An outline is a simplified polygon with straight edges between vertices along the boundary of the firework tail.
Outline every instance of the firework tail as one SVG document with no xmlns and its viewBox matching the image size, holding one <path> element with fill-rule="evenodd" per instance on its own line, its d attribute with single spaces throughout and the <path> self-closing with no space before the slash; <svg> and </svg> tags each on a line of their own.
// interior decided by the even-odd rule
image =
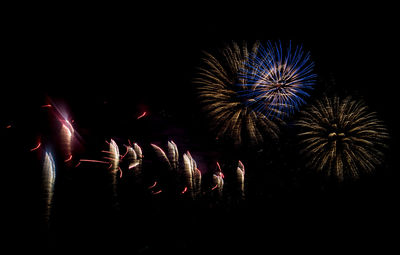
<svg viewBox="0 0 400 255">
<path fill-rule="evenodd" d="M 44 160 L 43 165 L 42 181 L 43 193 L 44 207 L 45 205 L 44 215 L 44 219 L 46 224 L 49 225 L 52 207 L 54 191 L 54 188 L 56 176 L 56 171 L 55 164 L 53 156 L 50 152 L 45 152 Z"/>
<path fill-rule="evenodd" d="M 117 180 L 118 172 L 120 171 L 119 167 L 120 155 L 118 146 L 115 141 L 112 138 L 109 144 L 109 154 L 110 170 L 112 181 L 112 185 L 113 203 L 115 207 L 119 207 L 119 205 L 117 195 Z"/>
<path fill-rule="evenodd" d="M 125 157 L 124 156 L 123 161 L 127 162 L 128 171 L 133 173 L 137 182 L 141 177 L 142 171 L 142 159 L 143 155 L 141 154 L 141 150 L 139 146 L 140 145 L 135 144 L 136 146 L 136 150 L 132 147 L 131 146 L 127 146 L 127 153 Z"/>
<path fill-rule="evenodd" d="M 237 183 L 239 190 L 239 194 L 240 198 L 244 198 L 245 194 L 244 190 L 245 186 L 245 168 L 242 162 L 239 159 L 238 164 L 236 171 Z"/>
<path fill-rule="evenodd" d="M 197 168 L 197 164 L 196 162 L 191 155 L 189 151 L 183 155 L 183 175 L 185 182 L 185 184 L 187 189 L 186 193 L 188 194 L 190 198 L 194 199 L 198 198 L 201 194 L 201 173 L 199 169 Z"/>
<path fill-rule="evenodd" d="M 65 120 L 63 122 L 62 120 L 61 133 L 61 140 L 63 151 L 64 162 L 69 163 L 67 162 L 71 162 L 72 156 L 72 144 L 74 133 L 74 129 L 70 123 L 69 121 Z"/>
<path fill-rule="evenodd" d="M 168 157 L 171 167 L 175 170 L 179 169 L 178 168 L 178 164 L 179 154 L 176 144 L 172 141 L 168 141 Z"/>
</svg>

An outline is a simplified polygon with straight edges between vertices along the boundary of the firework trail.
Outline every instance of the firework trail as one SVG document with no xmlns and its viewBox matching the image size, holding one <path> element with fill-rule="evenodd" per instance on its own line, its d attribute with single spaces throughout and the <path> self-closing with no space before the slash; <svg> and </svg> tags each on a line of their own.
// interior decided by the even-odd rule
<svg viewBox="0 0 400 255">
<path fill-rule="evenodd" d="M 224 50 L 215 55 L 205 52 L 202 59 L 204 66 L 199 69 L 198 77 L 193 81 L 197 86 L 198 95 L 204 110 L 211 121 L 211 129 L 217 134 L 217 139 L 222 138 L 226 138 L 232 141 L 236 146 L 241 145 L 246 139 L 251 145 L 261 143 L 265 138 L 265 134 L 277 140 L 279 129 L 277 123 L 283 123 L 279 118 L 275 118 L 273 122 L 262 113 L 254 110 L 252 107 L 242 95 L 244 90 L 254 90 L 249 81 L 245 80 L 246 76 L 241 74 L 246 67 L 246 63 L 255 56 L 256 56 L 259 48 L 259 42 L 255 43 L 252 47 L 248 47 L 246 43 L 240 45 L 234 42 L 230 45 L 226 46 Z M 273 111 L 278 111 L 278 108 L 274 108 Z M 279 116 L 278 112 L 275 116 Z"/>
<path fill-rule="evenodd" d="M 66 121 L 62 121 L 61 133 L 62 137 L 62 146 L 64 150 L 65 159 L 63 160 L 66 162 L 70 161 L 72 158 L 72 141 L 74 133 L 74 130 L 71 124 L 68 120 L 64 120 Z"/>
<path fill-rule="evenodd" d="M 117 197 L 117 180 L 118 172 L 121 171 L 119 167 L 120 158 L 120 154 L 118 146 L 115 141 L 112 138 L 109 144 L 109 154 L 107 158 L 108 159 L 109 159 L 110 164 L 110 168 L 112 179 L 112 189 L 114 201 L 116 206 L 118 206 Z"/>
<path fill-rule="evenodd" d="M 173 169 L 178 169 L 179 152 L 178 151 L 176 144 L 172 141 L 168 141 L 168 156 L 170 163 L 170 164 Z"/>
<path fill-rule="evenodd" d="M 166 164 L 168 169 L 171 170 L 172 170 L 172 167 L 169 159 L 164 151 L 158 146 L 154 144 L 151 144 L 151 145 L 155 152 L 157 157 L 165 164 Z"/>
<path fill-rule="evenodd" d="M 136 143 L 134 143 L 133 148 L 136 153 L 137 157 L 137 158 L 142 159 L 143 157 L 143 155 L 141 147 Z"/>
<path fill-rule="evenodd" d="M 201 193 L 201 173 L 199 169 L 197 168 L 197 164 L 193 158 L 192 157 L 189 151 L 186 153 L 184 153 L 183 158 L 183 173 L 185 181 L 185 192 L 189 194 L 189 196 L 193 198 L 197 198 Z"/>
<path fill-rule="evenodd" d="M 135 177 L 139 177 L 141 175 L 142 171 L 142 159 L 143 157 L 141 148 L 135 142 L 134 147 L 130 146 L 127 146 L 127 152 L 123 159 L 125 161 L 128 163 L 128 170 L 133 170 Z"/>
<path fill-rule="evenodd" d="M 168 150 L 166 154 L 158 145 L 152 144 L 151 145 L 156 153 L 157 157 L 168 166 L 168 169 L 172 171 L 173 170 L 177 171 L 179 165 L 178 163 L 179 153 L 176 144 L 172 141 L 168 141 Z"/>
<path fill-rule="evenodd" d="M 164 150 L 155 144 L 151 144 L 156 156 L 162 164 L 161 171 L 158 172 L 156 177 L 160 184 L 161 190 L 167 191 L 166 194 L 171 195 L 175 195 L 176 193 L 177 181 L 177 177 L 178 173 L 176 168 L 174 166 L 174 155 L 175 149 L 169 141 L 168 143 L 168 155 L 164 151 Z M 156 192 L 152 191 L 153 194 L 159 194 Z"/>
<path fill-rule="evenodd" d="M 309 159 L 308 166 L 331 175 L 337 176 L 339 180 L 343 180 L 347 176 L 358 178 L 361 172 L 370 172 L 375 169 L 376 165 L 381 163 L 384 155 L 382 149 L 386 147 L 385 142 L 389 137 L 385 124 L 376 118 L 376 113 L 367 111 L 369 110 L 362 101 L 356 101 L 348 97 L 342 100 L 337 97 L 329 98 L 325 97 L 302 113 L 300 120 L 296 124 L 302 129 L 298 134 L 301 140 L 302 149 L 301 153 Z"/>
<path fill-rule="evenodd" d="M 236 171 L 237 182 L 239 187 L 240 193 L 240 197 L 243 198 L 244 198 L 244 188 L 245 182 L 244 184 L 245 178 L 245 168 L 242 162 L 239 159 L 238 164 Z"/>
<path fill-rule="evenodd" d="M 289 115 L 297 111 L 302 104 L 305 104 L 304 98 L 309 96 L 307 90 L 313 89 L 316 76 L 313 72 L 314 63 L 310 60 L 310 53 L 304 53 L 301 46 L 293 49 L 290 41 L 287 49 L 284 50 L 281 43 L 266 42 L 266 49 L 261 44 L 256 52 L 252 53 L 245 65 L 240 71 L 240 76 L 243 80 L 245 89 L 240 91 L 240 95 L 246 100 L 246 104 L 250 106 L 257 111 L 261 111 L 271 118 L 281 115 Z"/>
<path fill-rule="evenodd" d="M 54 192 L 54 188 L 56 176 L 56 172 L 55 163 L 52 154 L 48 152 L 46 152 L 43 164 L 43 174 L 42 178 L 43 192 L 44 197 L 43 198 L 45 202 L 45 211 L 44 213 L 45 221 L 48 225 L 49 223 L 50 217 L 53 199 Z"/>
</svg>

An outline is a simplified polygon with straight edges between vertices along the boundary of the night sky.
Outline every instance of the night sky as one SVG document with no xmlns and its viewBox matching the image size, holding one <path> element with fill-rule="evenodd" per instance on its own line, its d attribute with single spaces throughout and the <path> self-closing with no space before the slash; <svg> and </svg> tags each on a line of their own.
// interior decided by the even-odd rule
<svg viewBox="0 0 400 255">
<path fill-rule="evenodd" d="M 172 22 L 120 19 L 95 19 L 90 16 L 57 18 L 58 17 L 9 18 L 4 27 L 2 56 L 3 68 L 0 119 L 6 192 L 11 201 L 3 203 L 5 210 L 11 213 L 12 225 L 6 229 L 12 243 L 53 250 L 124 251 L 147 254 L 163 251 L 189 252 L 197 249 L 205 254 L 214 251 L 257 250 L 266 252 L 272 249 L 315 250 L 343 250 L 347 244 L 355 250 L 377 247 L 381 249 L 394 247 L 399 225 L 397 207 L 399 186 L 396 160 L 398 135 L 397 110 L 397 66 L 391 64 L 398 54 L 398 39 L 394 39 L 391 18 L 378 19 L 367 15 L 363 19 L 338 16 L 326 23 L 313 15 L 301 22 L 269 22 L 267 29 L 259 22 L 249 25 L 243 22 L 197 22 L 185 25 L 185 19 Z M 231 40 L 290 40 L 310 51 L 318 78 L 310 102 L 324 94 L 344 96 L 350 95 L 357 99 L 363 99 L 386 125 L 391 136 L 386 153 L 386 160 L 372 175 L 340 183 L 304 168 L 302 158 L 298 156 L 292 128 L 285 129 L 278 144 L 267 144 L 264 149 L 236 149 L 215 140 L 197 99 L 192 82 L 201 61 L 201 51 L 215 51 Z M 211 207 L 206 201 L 184 202 L 138 197 L 141 207 L 131 204 L 117 213 L 110 204 L 104 178 L 93 169 L 61 171 L 56 182 L 54 219 L 49 231 L 40 220 L 40 180 L 41 162 L 37 154 L 30 151 L 37 143 L 39 136 L 46 137 L 44 141 L 56 150 L 54 117 L 41 107 L 49 103 L 56 104 L 67 111 L 79 136 L 78 157 L 95 158 L 104 147 L 104 141 L 112 138 L 119 144 L 127 143 L 127 138 L 139 143 L 147 154 L 151 154 L 149 144 L 153 143 L 165 148 L 168 140 L 174 140 L 182 153 L 189 149 L 203 172 L 212 171 L 216 160 L 227 163 L 239 159 L 244 162 L 248 173 L 248 194 L 245 201 L 239 204 L 225 200 Z M 137 119 L 145 111 L 146 117 Z"/>
</svg>

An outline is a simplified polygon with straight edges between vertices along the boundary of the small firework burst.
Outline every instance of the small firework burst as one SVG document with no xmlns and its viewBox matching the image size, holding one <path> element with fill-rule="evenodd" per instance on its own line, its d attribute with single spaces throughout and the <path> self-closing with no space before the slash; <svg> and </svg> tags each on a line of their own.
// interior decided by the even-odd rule
<svg viewBox="0 0 400 255">
<path fill-rule="evenodd" d="M 375 169 L 376 165 L 381 163 L 384 155 L 382 149 L 386 147 L 385 142 L 389 137 L 388 132 L 384 124 L 376 118 L 376 113 L 368 111 L 367 106 L 361 101 L 352 100 L 349 96 L 342 100 L 337 97 L 329 98 L 325 97 L 314 104 L 303 112 L 301 117 L 297 124 L 301 130 L 298 134 L 301 140 L 302 152 L 308 159 L 308 166 L 331 175 L 337 176 L 339 180 L 343 180 L 346 176 L 359 177 L 361 172 L 370 172 Z"/>
<path fill-rule="evenodd" d="M 252 53 L 245 65 L 240 71 L 240 76 L 243 81 L 244 90 L 240 91 L 241 96 L 245 98 L 248 105 L 252 106 L 252 108 L 265 114 L 269 117 L 273 118 L 280 114 L 287 116 L 292 114 L 299 109 L 300 105 L 305 104 L 304 98 L 309 97 L 307 91 L 313 88 L 316 76 L 313 72 L 314 63 L 311 60 L 310 53 L 304 53 L 301 46 L 297 47 L 293 49 L 291 43 L 284 50 L 281 43 L 266 42 L 266 47 L 260 46 L 257 51 Z"/>
<path fill-rule="evenodd" d="M 250 48 L 246 43 L 240 44 L 234 42 L 225 47 L 219 54 L 204 53 L 203 62 L 204 66 L 199 71 L 198 76 L 194 81 L 197 86 L 198 95 L 204 110 L 210 119 L 211 125 L 211 129 L 216 133 L 217 139 L 222 138 L 226 138 L 231 141 L 236 145 L 240 145 L 247 141 L 250 145 L 258 144 L 264 141 L 266 137 L 278 138 L 279 128 L 276 122 L 271 121 L 262 113 L 254 110 L 247 102 L 248 100 L 241 96 L 238 92 L 251 88 L 245 85 L 249 83 L 240 76 L 240 72 L 246 67 L 246 62 L 250 59 L 257 53 L 259 46 L 259 42 L 254 43 Z M 272 109 L 276 112 L 280 109 Z"/>
</svg>

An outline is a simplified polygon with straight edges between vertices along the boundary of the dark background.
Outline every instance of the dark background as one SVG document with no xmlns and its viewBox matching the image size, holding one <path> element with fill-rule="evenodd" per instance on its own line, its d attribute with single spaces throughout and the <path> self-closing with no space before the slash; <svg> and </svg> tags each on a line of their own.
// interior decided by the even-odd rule
<svg viewBox="0 0 400 255">
<path fill-rule="evenodd" d="M 133 18 L 123 15 L 87 14 L 12 15 L 3 23 L 2 42 L 3 77 L 1 99 L 1 133 L 3 142 L 6 197 L 11 198 L 3 208 L 12 215 L 7 233 L 15 243 L 43 249 L 48 246 L 56 251 L 80 249 L 99 250 L 106 249 L 148 253 L 155 251 L 216 251 L 288 249 L 347 249 L 394 248 L 398 223 L 398 174 L 395 158 L 397 154 L 397 72 L 398 40 L 394 38 L 393 19 L 389 14 L 378 18 L 377 11 L 358 16 L 353 11 L 333 14 L 323 19 L 324 13 L 312 12 L 306 18 L 280 19 L 266 17 L 259 20 L 229 19 L 214 22 L 203 17 L 189 22 L 187 18 L 158 17 Z M 281 142 L 260 153 L 250 150 L 235 150 L 215 142 L 197 102 L 192 83 L 203 50 L 215 50 L 231 40 L 290 40 L 310 51 L 316 66 L 318 81 L 312 96 L 316 98 L 326 92 L 331 95 L 351 95 L 366 102 L 386 124 L 391 136 L 386 160 L 376 173 L 356 181 L 349 181 L 339 184 L 300 167 L 303 159 L 297 157 L 290 129 L 283 133 Z M 64 105 L 75 121 L 74 126 L 81 138 L 80 154 L 92 157 L 109 138 L 125 143 L 128 138 L 138 142 L 145 148 L 152 142 L 165 147 L 169 139 L 175 140 L 181 151 L 190 150 L 205 172 L 215 160 L 242 160 L 248 168 L 249 198 L 239 206 L 227 202 L 211 208 L 204 202 L 190 204 L 166 201 L 143 202 L 147 208 L 132 216 L 116 214 L 108 201 L 108 194 L 101 185 L 103 179 L 89 170 L 84 173 L 60 174 L 55 205 L 55 219 L 50 231 L 39 220 L 40 159 L 29 152 L 41 134 L 52 139 L 51 118 L 40 106 L 48 103 L 49 98 L 60 105 Z M 136 119 L 144 110 L 149 114 L 140 121 Z"/>
</svg>

